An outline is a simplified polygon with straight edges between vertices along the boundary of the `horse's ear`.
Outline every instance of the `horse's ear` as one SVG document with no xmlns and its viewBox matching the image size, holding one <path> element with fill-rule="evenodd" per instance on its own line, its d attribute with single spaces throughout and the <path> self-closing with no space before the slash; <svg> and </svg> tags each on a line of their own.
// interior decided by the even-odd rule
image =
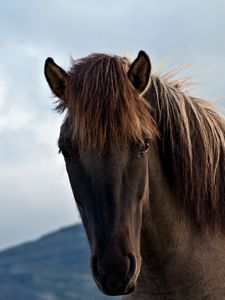
<svg viewBox="0 0 225 300">
<path fill-rule="evenodd" d="M 45 74 L 46 79 L 53 93 L 58 97 L 64 100 L 65 100 L 67 83 L 68 79 L 68 74 L 60 67 L 56 64 L 52 58 L 47 58 L 45 62 L 44 72 Z"/>
<path fill-rule="evenodd" d="M 139 93 L 143 93 L 147 86 L 149 81 L 151 70 L 151 63 L 149 57 L 145 52 L 141 50 L 138 54 L 137 58 L 134 61 L 131 65 L 128 71 L 128 77 L 134 87 Z"/>
</svg>

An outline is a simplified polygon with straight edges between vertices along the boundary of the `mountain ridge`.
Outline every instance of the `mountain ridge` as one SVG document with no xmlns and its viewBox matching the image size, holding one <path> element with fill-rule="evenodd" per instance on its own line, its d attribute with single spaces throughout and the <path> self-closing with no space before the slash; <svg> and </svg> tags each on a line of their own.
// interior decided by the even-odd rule
<svg viewBox="0 0 225 300">
<path fill-rule="evenodd" d="M 85 232 L 81 224 L 77 224 L 61 228 L 58 230 L 44 235 L 34 241 L 30 241 L 14 247 L 9 248 L 0 252 L 0 300 L 83 300 L 88 299 L 92 300 L 116 299 L 122 298 L 109 297 L 99 292 L 90 274 L 88 263 L 90 254 Z"/>
</svg>

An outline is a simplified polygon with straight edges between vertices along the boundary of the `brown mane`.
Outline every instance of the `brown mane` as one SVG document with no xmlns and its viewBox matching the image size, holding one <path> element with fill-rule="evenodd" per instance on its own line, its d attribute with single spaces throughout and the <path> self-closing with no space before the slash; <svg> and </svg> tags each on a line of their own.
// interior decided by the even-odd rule
<svg viewBox="0 0 225 300">
<path fill-rule="evenodd" d="M 73 65 L 69 72 L 69 81 L 67 91 L 67 100 L 68 116 L 71 120 L 73 128 L 73 136 L 79 143 L 81 148 L 81 152 L 97 150 L 98 153 L 105 147 L 116 147 L 130 139 L 141 142 L 143 138 L 143 132 L 153 137 L 157 131 L 150 113 L 150 106 L 146 100 L 138 94 L 132 86 L 127 76 L 127 72 L 129 63 L 127 59 L 103 54 L 92 54 L 85 58 L 73 62 Z M 61 101 L 56 109 L 64 111 L 65 107 Z"/>
<path fill-rule="evenodd" d="M 67 103 L 60 101 L 56 109 L 62 111 L 67 108 L 67 117 L 72 125 L 73 135 L 80 144 L 82 151 L 101 151 L 105 146 L 116 147 L 130 138 L 140 142 L 142 141 L 144 133 L 156 138 L 161 159 L 168 179 L 178 202 L 197 226 L 209 225 L 213 227 L 218 226 L 225 228 L 225 120 L 214 108 L 212 102 L 192 97 L 181 90 L 182 83 L 165 78 L 161 79 L 157 76 L 151 76 L 150 86 L 144 96 L 139 96 L 128 79 L 127 72 L 130 62 L 124 58 L 102 54 L 93 54 L 80 60 L 73 61 L 73 65 L 69 72 L 69 81 L 67 89 Z"/>
<path fill-rule="evenodd" d="M 146 95 L 154 110 L 155 118 L 161 137 L 158 143 L 159 150 L 167 176 L 173 188 L 174 193 L 176 197 L 197 226 L 210 225 L 211 229 L 217 226 L 224 228 L 225 222 L 225 120 L 215 109 L 212 102 L 197 98 L 192 97 L 181 91 L 182 83 L 166 78 L 161 78 L 152 75 L 151 86 Z"/>
</svg>

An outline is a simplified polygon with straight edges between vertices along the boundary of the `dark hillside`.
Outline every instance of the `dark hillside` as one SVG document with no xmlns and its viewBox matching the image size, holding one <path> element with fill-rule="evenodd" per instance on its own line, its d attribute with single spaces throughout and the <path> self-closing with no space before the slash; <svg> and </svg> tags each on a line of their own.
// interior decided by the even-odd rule
<svg viewBox="0 0 225 300">
<path fill-rule="evenodd" d="M 34 242 L 24 244 L 20 246 L 9 249 L 0 253 L 0 300 L 74 300 L 121 299 L 119 298 L 105 296 L 98 291 L 90 274 L 88 264 L 89 250 L 84 231 L 82 225 L 76 225 L 63 229 L 45 236 Z"/>
</svg>

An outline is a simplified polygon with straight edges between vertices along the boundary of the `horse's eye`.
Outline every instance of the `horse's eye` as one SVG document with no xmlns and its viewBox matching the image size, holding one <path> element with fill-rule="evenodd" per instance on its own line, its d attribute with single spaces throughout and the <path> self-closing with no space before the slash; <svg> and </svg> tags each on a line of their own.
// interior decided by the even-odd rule
<svg viewBox="0 0 225 300">
<path fill-rule="evenodd" d="M 139 156 L 143 156 L 146 152 L 147 154 L 150 145 L 150 141 L 149 140 L 145 140 L 145 141 L 144 145 L 140 148 L 139 152 Z"/>
</svg>

